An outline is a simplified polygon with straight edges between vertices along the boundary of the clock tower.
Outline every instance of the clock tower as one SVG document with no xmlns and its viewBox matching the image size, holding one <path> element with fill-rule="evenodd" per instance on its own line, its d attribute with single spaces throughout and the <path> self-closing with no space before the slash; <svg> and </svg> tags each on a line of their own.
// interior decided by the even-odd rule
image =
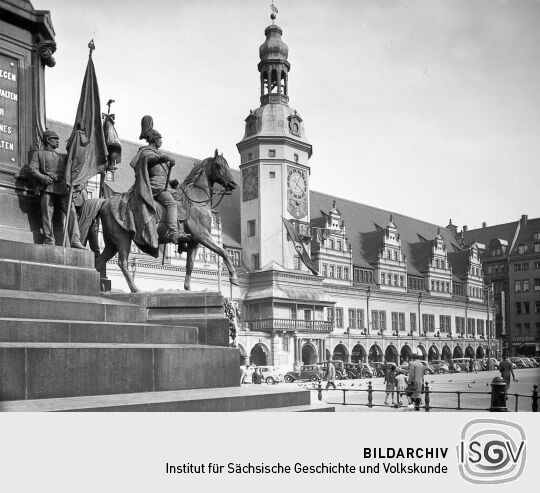
<svg viewBox="0 0 540 493">
<path fill-rule="evenodd" d="M 288 47 L 282 40 L 282 29 L 274 24 L 275 14 L 271 14 L 272 24 L 265 29 L 266 39 L 259 49 L 260 61 L 258 65 L 260 76 L 260 107 L 250 112 L 245 121 L 245 135 L 237 145 L 241 158 L 240 168 L 242 176 L 241 217 L 241 232 L 244 251 L 244 261 L 252 270 L 256 270 L 273 261 L 289 269 L 299 268 L 298 254 L 292 242 L 288 240 L 282 217 L 291 221 L 301 232 L 309 231 L 309 194 L 310 169 L 307 163 L 312 153 L 312 147 L 306 139 L 303 121 L 297 111 L 289 107 L 289 73 L 291 66 L 288 60 Z M 306 247 L 309 253 L 309 242 Z"/>
</svg>

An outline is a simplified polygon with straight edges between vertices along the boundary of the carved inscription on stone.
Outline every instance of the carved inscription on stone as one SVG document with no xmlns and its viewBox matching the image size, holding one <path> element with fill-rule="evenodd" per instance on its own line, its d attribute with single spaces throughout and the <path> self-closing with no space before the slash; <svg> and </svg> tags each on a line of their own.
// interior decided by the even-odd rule
<svg viewBox="0 0 540 493">
<path fill-rule="evenodd" d="M 18 133 L 19 109 L 18 60 L 0 53 L 0 164 L 16 164 L 18 160 Z"/>
</svg>

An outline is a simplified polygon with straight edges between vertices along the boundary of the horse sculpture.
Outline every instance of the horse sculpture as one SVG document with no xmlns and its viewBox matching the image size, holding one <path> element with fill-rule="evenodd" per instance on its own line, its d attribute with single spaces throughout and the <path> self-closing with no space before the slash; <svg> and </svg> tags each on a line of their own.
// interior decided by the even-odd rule
<svg viewBox="0 0 540 493">
<path fill-rule="evenodd" d="M 222 257 L 229 272 L 229 277 L 232 284 L 238 284 L 235 270 L 225 250 L 216 243 L 211 235 L 212 217 L 212 200 L 215 195 L 228 195 L 238 186 L 231 177 L 230 169 L 225 158 L 216 151 L 214 157 L 208 158 L 195 165 L 182 184 L 172 191 L 178 202 L 179 213 L 178 218 L 183 221 L 185 231 L 191 235 L 191 239 L 178 247 L 187 253 L 184 289 L 191 290 L 191 276 L 198 247 L 202 245 Z M 118 264 L 132 292 L 139 292 L 128 269 L 128 262 L 133 234 L 122 227 L 115 218 L 114 210 L 119 201 L 113 197 L 108 199 L 89 199 L 82 205 L 80 221 L 82 238 L 89 224 L 98 216 L 101 220 L 105 248 L 96 261 L 96 270 L 101 272 L 106 263 L 118 252 Z M 159 244 L 168 243 L 162 239 L 166 228 L 158 226 Z M 214 190 L 215 182 L 225 188 L 219 191 Z M 160 204 L 156 202 L 156 209 L 163 209 Z"/>
</svg>

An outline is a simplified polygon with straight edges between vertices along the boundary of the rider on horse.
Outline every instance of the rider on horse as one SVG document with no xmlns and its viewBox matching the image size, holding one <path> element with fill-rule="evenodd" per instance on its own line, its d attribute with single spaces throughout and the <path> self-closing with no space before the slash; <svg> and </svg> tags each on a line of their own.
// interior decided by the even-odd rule
<svg viewBox="0 0 540 493">
<path fill-rule="evenodd" d="M 177 203 L 168 186 L 174 187 L 178 185 L 178 180 L 168 181 L 170 174 L 170 170 L 175 164 L 174 159 L 162 153 L 159 149 L 162 143 L 162 138 L 159 132 L 153 128 L 153 121 L 151 116 L 144 116 L 141 122 L 141 134 L 140 139 L 145 139 L 149 145 L 141 148 L 131 162 L 131 165 L 134 169 L 136 177 L 135 185 L 133 190 L 137 199 L 142 221 L 154 230 L 155 226 L 155 216 L 156 212 L 154 200 L 162 204 L 165 210 L 165 216 L 164 221 L 167 225 L 167 230 L 164 235 L 165 242 L 182 243 L 187 241 L 191 238 L 178 223 L 177 208 Z M 152 239 L 157 237 L 157 231 L 147 231 L 150 241 L 146 242 L 150 244 L 157 243 Z"/>
</svg>

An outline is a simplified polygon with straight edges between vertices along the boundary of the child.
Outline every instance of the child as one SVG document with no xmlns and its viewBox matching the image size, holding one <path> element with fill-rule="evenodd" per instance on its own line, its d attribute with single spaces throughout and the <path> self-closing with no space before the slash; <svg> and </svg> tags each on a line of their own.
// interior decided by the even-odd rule
<svg viewBox="0 0 540 493">
<path fill-rule="evenodd" d="M 404 393 L 407 386 L 406 376 L 402 371 L 398 371 L 395 378 L 396 382 L 397 394 L 397 402 L 398 406 L 401 406 L 401 398 L 405 395 Z M 409 401 L 408 397 L 406 401 Z"/>
<path fill-rule="evenodd" d="M 394 393 L 396 389 L 396 373 L 393 366 L 388 369 L 385 375 L 386 391 L 385 405 L 388 405 L 388 398 L 391 393 L 392 405 L 394 405 Z M 399 393 L 398 395 L 398 402 L 399 400 Z"/>
</svg>

